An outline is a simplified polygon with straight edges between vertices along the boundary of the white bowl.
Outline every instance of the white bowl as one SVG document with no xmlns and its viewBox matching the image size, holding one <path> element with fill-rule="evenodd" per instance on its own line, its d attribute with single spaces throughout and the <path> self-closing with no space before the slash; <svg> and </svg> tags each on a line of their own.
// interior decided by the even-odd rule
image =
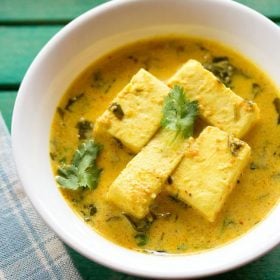
<svg viewBox="0 0 280 280">
<path fill-rule="evenodd" d="M 279 74 L 280 70 L 280 29 L 265 17 L 252 10 L 232 1 L 206 0 L 121 0 L 110 2 L 87 12 L 73 21 L 54 36 L 38 55 L 30 67 L 20 87 L 15 106 L 12 125 L 12 141 L 18 171 L 26 192 L 36 209 L 46 222 L 59 236 L 64 242 L 88 258 L 111 268 L 132 274 L 156 278 L 191 278 L 214 274 L 231 269 L 251 261 L 276 246 L 280 240 L 280 205 L 274 209 L 265 220 L 244 236 L 222 247 L 198 254 L 182 256 L 161 256 L 141 254 L 118 246 L 105 239 L 91 229 L 79 218 L 69 208 L 56 187 L 49 160 L 49 137 L 51 122 L 60 98 L 77 75 L 98 57 L 117 47 L 136 40 L 154 35 L 178 33 L 213 39 L 221 42 L 238 51 L 256 63 L 280 86 Z"/>
</svg>

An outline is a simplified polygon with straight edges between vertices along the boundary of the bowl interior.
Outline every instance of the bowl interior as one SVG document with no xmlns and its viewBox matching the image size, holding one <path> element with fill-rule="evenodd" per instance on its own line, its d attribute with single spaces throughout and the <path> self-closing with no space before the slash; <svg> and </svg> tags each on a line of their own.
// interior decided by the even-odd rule
<svg viewBox="0 0 280 280">
<path fill-rule="evenodd" d="M 265 221 L 261 223 L 243 237 L 225 246 L 200 254 L 184 256 L 160 256 L 139 254 L 120 247 L 108 241 L 93 231 L 73 213 L 61 196 L 55 184 L 49 161 L 49 136 L 51 123 L 57 104 L 68 87 L 81 71 L 102 55 L 118 47 L 137 40 L 154 36 L 174 34 L 202 37 L 218 41 L 236 50 L 260 66 L 279 87 L 280 54 L 277 48 L 280 44 L 280 31 L 276 25 L 257 13 L 232 1 L 206 0 L 178 0 L 174 1 L 158 0 L 130 0 L 110 2 L 86 13 L 69 24 L 52 39 L 39 54 L 28 71 L 23 81 L 16 101 L 12 126 L 12 136 L 14 153 L 20 177 L 27 193 L 36 209 L 48 224 L 65 242 L 88 258 L 118 270 L 138 275 L 163 278 L 178 277 L 196 277 L 220 272 L 237 266 L 247 262 L 269 250 L 280 241 L 280 224 L 276 223 L 280 215 L 280 206 L 276 207 Z"/>
</svg>

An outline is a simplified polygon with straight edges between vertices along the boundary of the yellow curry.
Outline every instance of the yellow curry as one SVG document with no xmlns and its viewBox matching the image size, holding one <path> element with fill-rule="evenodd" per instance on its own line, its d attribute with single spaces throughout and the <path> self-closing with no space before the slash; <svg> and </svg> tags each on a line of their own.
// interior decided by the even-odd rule
<svg viewBox="0 0 280 280">
<path fill-rule="evenodd" d="M 50 154 L 53 170 L 56 176 L 60 167 L 71 162 L 74 153 L 79 145 L 86 139 L 94 137 L 102 146 L 98 154 L 96 172 L 98 176 L 93 189 L 83 188 L 71 190 L 58 185 L 64 197 L 70 206 L 86 223 L 103 236 L 115 243 L 130 249 L 148 253 L 172 254 L 191 253 L 213 248 L 224 244 L 240 236 L 263 220 L 279 199 L 280 191 L 280 150 L 278 138 L 280 130 L 280 101 L 277 95 L 277 90 L 268 77 L 257 67 L 239 54 L 217 43 L 200 39 L 169 37 L 167 38 L 156 38 L 135 43 L 114 51 L 95 62 L 82 73 L 71 85 L 58 105 L 53 121 L 50 139 Z M 165 84 L 182 65 L 191 59 L 195 59 L 215 75 L 225 86 L 244 99 L 254 101 L 260 110 L 260 119 L 241 139 L 251 147 L 251 155 L 246 154 L 247 160 L 242 168 L 242 172 L 233 186 L 233 190 L 223 203 L 222 208 L 210 222 L 199 211 L 167 190 L 176 178 L 169 175 L 165 183 L 167 187 L 162 189 L 149 207 L 149 214 L 143 219 L 137 219 L 108 200 L 108 191 L 110 187 L 138 151 L 129 148 L 117 138 L 107 133 L 94 133 L 94 127 L 97 119 L 112 105 L 112 101 L 138 71 L 143 68 Z M 192 141 L 198 137 L 207 124 L 202 117 L 195 121 Z M 121 120 L 123 114 L 122 109 L 113 103 L 116 117 Z M 167 86 L 162 85 L 162 91 L 166 90 Z M 217 173 L 213 167 L 213 177 Z M 199 172 L 191 176 L 201 176 Z"/>
</svg>

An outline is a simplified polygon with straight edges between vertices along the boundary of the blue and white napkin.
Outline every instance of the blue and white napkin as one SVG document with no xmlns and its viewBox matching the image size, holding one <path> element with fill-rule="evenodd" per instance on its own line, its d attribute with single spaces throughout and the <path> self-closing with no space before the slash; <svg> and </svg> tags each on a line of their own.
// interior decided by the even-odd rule
<svg viewBox="0 0 280 280">
<path fill-rule="evenodd" d="M 12 155 L 10 137 L 0 112 L 0 279 L 15 280 L 21 280 L 38 279 L 42 280 L 49 279 L 57 279 L 62 280 L 67 279 L 72 279 L 79 280 L 81 277 L 72 262 L 63 244 L 54 233 L 50 230 L 33 209 L 23 190 L 17 175 L 14 161 Z"/>
</svg>

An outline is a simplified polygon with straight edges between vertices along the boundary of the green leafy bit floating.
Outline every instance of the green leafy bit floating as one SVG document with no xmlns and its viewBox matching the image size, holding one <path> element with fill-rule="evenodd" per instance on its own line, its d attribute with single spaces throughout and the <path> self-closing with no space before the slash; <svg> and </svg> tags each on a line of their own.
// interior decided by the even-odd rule
<svg viewBox="0 0 280 280">
<path fill-rule="evenodd" d="M 176 136 L 180 135 L 185 138 L 187 138 L 193 135 L 194 124 L 199 112 L 198 101 L 191 101 L 187 99 L 183 88 L 177 85 L 175 85 L 173 89 L 172 88 L 165 100 L 163 110 L 163 116 L 161 122 L 161 127 L 177 132 Z"/>
<path fill-rule="evenodd" d="M 115 78 L 111 79 L 105 78 L 103 73 L 99 70 L 93 73 L 91 87 L 102 91 L 103 93 L 107 93 L 111 88 L 113 84 L 114 84 L 116 80 Z"/>
<path fill-rule="evenodd" d="M 179 244 L 177 247 L 178 252 L 179 251 L 183 251 L 187 250 L 188 247 L 187 246 L 185 243 L 181 243 L 183 244 Z"/>
<path fill-rule="evenodd" d="M 55 160 L 57 156 L 54 152 L 50 152 L 49 154 L 52 161 L 54 161 Z"/>
<path fill-rule="evenodd" d="M 136 242 L 137 246 L 141 246 L 139 247 L 146 245 L 148 242 L 148 237 L 146 233 L 138 232 L 140 233 L 136 233 L 134 237 Z"/>
<path fill-rule="evenodd" d="M 90 204 L 88 205 L 84 205 L 84 209 L 80 211 L 83 216 L 85 222 L 87 222 L 91 221 L 93 216 L 97 213 L 97 209 L 94 204 Z"/>
<path fill-rule="evenodd" d="M 78 123 L 77 121 L 76 127 L 78 130 L 78 136 L 80 140 L 90 139 L 88 138 L 92 137 L 93 123 L 87 120 L 83 119 L 81 119 Z"/>
<path fill-rule="evenodd" d="M 98 183 L 101 169 L 97 167 L 96 160 L 102 148 L 102 146 L 94 141 L 95 140 L 90 139 L 80 144 L 78 148 L 75 152 L 71 164 L 67 165 L 60 166 L 57 171 L 58 176 L 56 178 L 57 183 L 61 185 L 61 187 L 68 189 L 75 190 L 82 188 L 95 189 Z"/>
<path fill-rule="evenodd" d="M 274 99 L 273 102 L 273 103 L 275 107 L 275 109 L 278 115 L 277 122 L 278 126 L 280 123 L 280 97 L 279 99 L 278 97 Z"/>
<path fill-rule="evenodd" d="M 65 112 L 61 107 L 57 107 L 57 112 L 62 120 L 64 119 Z"/>
<path fill-rule="evenodd" d="M 92 87 L 99 88 L 105 87 L 104 86 L 104 82 L 105 84 L 104 79 L 102 73 L 99 71 L 95 71 L 97 72 L 93 73 L 93 78 Z"/>
<path fill-rule="evenodd" d="M 84 93 L 82 93 L 78 95 L 73 97 L 69 98 L 66 105 L 65 105 L 64 109 L 68 111 L 71 111 L 72 106 L 83 97 L 84 97 Z"/>
<path fill-rule="evenodd" d="M 235 68 L 230 62 L 228 57 L 224 56 L 220 56 L 216 57 L 213 57 L 212 61 L 204 64 L 204 67 L 208 70 L 212 72 L 217 78 L 227 86 L 230 87 L 232 82 L 232 77 L 235 72 L 236 69 Z"/>
<path fill-rule="evenodd" d="M 127 218 L 127 219 L 135 231 L 139 233 L 139 232 L 146 233 L 148 232 L 155 219 L 156 218 L 151 215 L 149 215 L 142 219 L 137 219 L 126 214 L 123 215 Z"/>
<path fill-rule="evenodd" d="M 228 217 L 225 217 L 225 218 L 222 223 L 221 228 L 221 233 L 223 233 L 228 227 L 236 225 L 236 222 L 232 219 Z"/>
<path fill-rule="evenodd" d="M 260 94 L 262 90 L 259 84 L 255 83 L 253 83 L 252 86 L 252 91 L 253 99 L 254 99 Z"/>
<path fill-rule="evenodd" d="M 135 241 L 138 247 L 139 246 L 140 247 L 146 245 L 148 242 L 149 238 L 148 236 L 150 228 L 156 218 L 151 215 L 149 215 L 143 219 L 137 219 L 130 216 L 126 214 L 124 214 L 124 215 L 130 223 L 133 228 L 136 232 L 134 236 Z"/>
<path fill-rule="evenodd" d="M 259 167 L 255 162 L 251 162 L 250 165 L 250 169 L 253 170 L 259 169 Z"/>
</svg>

